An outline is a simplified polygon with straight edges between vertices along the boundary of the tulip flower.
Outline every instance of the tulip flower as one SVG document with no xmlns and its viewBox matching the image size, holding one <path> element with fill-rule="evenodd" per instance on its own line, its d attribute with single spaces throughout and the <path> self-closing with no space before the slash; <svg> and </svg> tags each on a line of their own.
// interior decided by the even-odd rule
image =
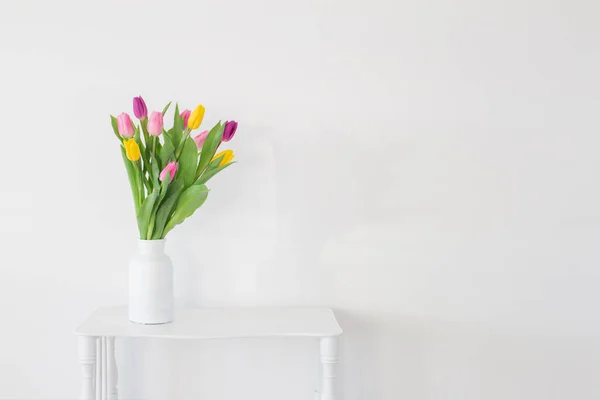
<svg viewBox="0 0 600 400">
<path fill-rule="evenodd" d="M 158 136 L 162 133 L 163 129 L 163 113 L 154 111 L 150 116 L 148 124 L 148 133 L 153 136 L 157 137 Z"/>
<path fill-rule="evenodd" d="M 231 140 L 235 134 L 237 129 L 238 123 L 235 121 L 227 121 L 225 125 L 225 126 L 222 139 L 223 142 L 227 142 Z"/>
<path fill-rule="evenodd" d="M 189 119 L 188 120 L 188 127 L 193 130 L 198 128 L 200 125 L 203 119 L 205 111 L 205 109 L 203 105 L 198 105 L 190 115 Z"/>
<path fill-rule="evenodd" d="M 131 138 L 130 139 L 124 142 L 124 145 L 126 153 L 127 158 L 131 161 L 134 162 L 139 160 L 141 155 L 139 146 L 135 140 L 135 139 Z"/>
<path fill-rule="evenodd" d="M 137 97 L 133 97 L 133 105 L 134 115 L 139 119 L 147 118 L 148 114 L 147 107 L 145 103 L 145 102 L 141 96 Z"/>
<path fill-rule="evenodd" d="M 170 181 L 172 181 L 173 180 L 176 173 L 177 172 L 178 164 L 177 162 L 169 162 L 162 171 L 159 176 L 159 179 L 161 182 L 164 181 L 168 173 L 170 177 Z"/>
<path fill-rule="evenodd" d="M 221 151 L 221 152 L 215 155 L 211 161 L 213 161 L 221 157 L 222 157 L 221 162 L 220 160 L 218 167 L 223 166 L 229 163 L 233 160 L 234 156 L 234 152 L 232 150 L 228 149 L 228 150 Z"/>
<path fill-rule="evenodd" d="M 207 130 L 205 130 L 193 138 L 193 139 L 196 144 L 198 148 L 200 151 L 208 135 L 209 131 Z"/>
<path fill-rule="evenodd" d="M 134 133 L 134 128 L 130 116 L 126 113 L 121 113 L 117 118 L 117 125 L 119 133 L 122 137 L 129 138 L 133 137 Z"/>
<path fill-rule="evenodd" d="M 191 112 L 189 109 L 185 109 L 180 115 L 180 117 L 183 121 L 183 128 L 186 129 L 188 128 L 188 122 Z"/>
</svg>

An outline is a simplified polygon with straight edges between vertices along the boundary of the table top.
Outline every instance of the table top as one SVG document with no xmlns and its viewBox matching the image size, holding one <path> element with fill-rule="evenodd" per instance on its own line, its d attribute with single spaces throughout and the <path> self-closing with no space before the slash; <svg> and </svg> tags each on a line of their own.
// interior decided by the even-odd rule
<svg viewBox="0 0 600 400">
<path fill-rule="evenodd" d="M 320 337 L 339 336 L 342 331 L 331 309 L 302 307 L 280 308 L 255 307 L 237 308 L 215 308 L 185 309 L 176 311 L 174 321 L 168 324 L 146 325 L 129 322 L 127 307 L 106 307 L 97 310 L 75 330 L 75 334 L 86 336 L 131 337 L 140 337 L 174 339 L 217 339 L 263 337 Z"/>
</svg>

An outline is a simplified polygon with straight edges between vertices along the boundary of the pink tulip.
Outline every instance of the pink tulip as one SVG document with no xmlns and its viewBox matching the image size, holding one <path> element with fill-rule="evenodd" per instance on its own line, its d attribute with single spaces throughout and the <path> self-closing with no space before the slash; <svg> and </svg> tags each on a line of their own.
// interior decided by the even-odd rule
<svg viewBox="0 0 600 400">
<path fill-rule="evenodd" d="M 134 134 L 134 130 L 132 122 L 130 116 L 126 113 L 121 113 L 117 118 L 117 125 L 120 135 L 126 138 L 131 138 Z"/>
<path fill-rule="evenodd" d="M 193 138 L 199 150 L 201 149 L 208 135 L 209 131 L 207 130 L 205 130 Z"/>
<path fill-rule="evenodd" d="M 153 111 L 149 119 L 148 126 L 148 133 L 153 136 L 157 137 L 158 136 L 162 133 L 163 129 L 163 114 L 160 112 Z"/>
<path fill-rule="evenodd" d="M 161 182 L 164 181 L 168 173 L 170 177 L 170 181 L 174 181 L 173 180 L 176 174 L 178 166 L 178 162 L 169 162 L 162 171 L 159 176 L 159 179 Z"/>
<path fill-rule="evenodd" d="M 188 125 L 188 122 L 191 112 L 189 109 L 187 109 L 180 113 L 180 118 L 183 119 L 183 128 L 186 129 L 187 129 Z"/>
</svg>

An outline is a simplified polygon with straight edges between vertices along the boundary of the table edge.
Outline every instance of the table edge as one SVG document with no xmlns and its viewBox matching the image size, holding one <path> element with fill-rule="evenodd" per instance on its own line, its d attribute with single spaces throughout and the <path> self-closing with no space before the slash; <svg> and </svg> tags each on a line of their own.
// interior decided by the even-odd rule
<svg viewBox="0 0 600 400">
<path fill-rule="evenodd" d="M 207 309 L 211 310 L 226 309 L 241 309 L 245 308 L 252 309 L 260 308 L 271 309 L 300 308 L 312 308 L 330 311 L 337 327 L 336 332 L 331 332 L 320 334 L 274 334 L 252 335 L 230 336 L 215 336 L 171 335 L 155 335 L 151 334 L 137 335 L 108 335 L 104 333 L 96 332 L 81 332 L 80 329 L 83 324 L 97 312 L 102 309 L 113 308 L 121 308 L 125 306 L 108 306 L 106 307 L 98 307 L 93 310 L 83 322 L 79 323 L 77 327 L 73 330 L 73 334 L 77 336 L 88 337 L 101 337 L 140 338 L 166 339 L 173 340 L 211 340 L 234 339 L 267 338 L 315 338 L 338 337 L 344 333 L 338 322 L 333 309 L 325 307 L 304 307 L 300 306 L 296 307 L 220 307 L 194 308 L 195 309 Z"/>
</svg>

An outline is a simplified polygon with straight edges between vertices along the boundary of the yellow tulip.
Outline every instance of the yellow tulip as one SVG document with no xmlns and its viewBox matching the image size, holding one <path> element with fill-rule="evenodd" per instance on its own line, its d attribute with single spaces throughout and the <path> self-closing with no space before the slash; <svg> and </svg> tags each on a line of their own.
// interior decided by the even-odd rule
<svg viewBox="0 0 600 400">
<path fill-rule="evenodd" d="M 127 158 L 131 161 L 134 162 L 139 160 L 141 156 L 140 149 L 135 139 L 131 138 L 130 139 L 124 142 L 124 145 L 126 153 Z"/>
<path fill-rule="evenodd" d="M 198 105 L 190 115 L 188 121 L 188 127 L 193 130 L 198 128 L 202 122 L 204 115 L 205 111 L 205 107 L 202 105 Z"/>
<path fill-rule="evenodd" d="M 225 150 L 215 155 L 211 161 L 213 161 L 221 157 L 222 157 L 221 162 L 220 160 L 218 167 L 223 166 L 229 163 L 233 160 L 234 156 L 234 152 L 231 150 Z"/>
</svg>

